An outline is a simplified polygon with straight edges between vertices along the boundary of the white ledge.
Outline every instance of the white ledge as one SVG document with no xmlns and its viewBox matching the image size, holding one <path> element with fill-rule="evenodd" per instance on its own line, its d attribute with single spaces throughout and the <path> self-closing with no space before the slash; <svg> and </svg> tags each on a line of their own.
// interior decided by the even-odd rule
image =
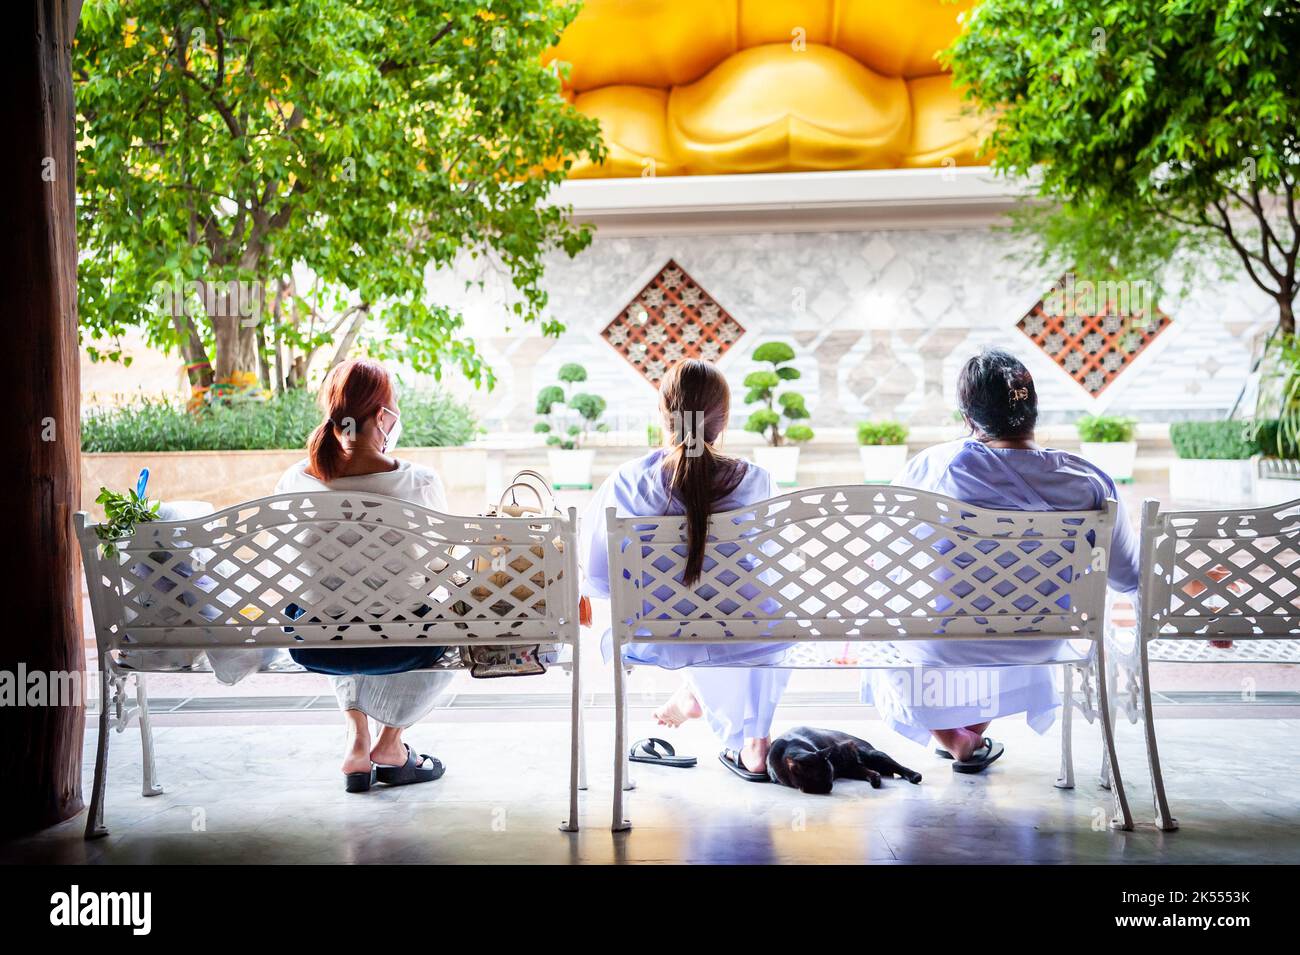
<svg viewBox="0 0 1300 955">
<path fill-rule="evenodd" d="M 993 221 L 1029 192 L 1028 183 L 995 177 L 988 167 L 956 167 L 941 169 L 912 169 L 578 180 L 564 181 L 553 194 L 553 201 L 571 206 L 575 219 L 596 224 L 604 233 L 651 234 L 679 231 L 737 231 L 767 226 L 778 230 L 853 228 L 869 225 L 934 226 L 949 222 L 962 225 Z"/>
</svg>

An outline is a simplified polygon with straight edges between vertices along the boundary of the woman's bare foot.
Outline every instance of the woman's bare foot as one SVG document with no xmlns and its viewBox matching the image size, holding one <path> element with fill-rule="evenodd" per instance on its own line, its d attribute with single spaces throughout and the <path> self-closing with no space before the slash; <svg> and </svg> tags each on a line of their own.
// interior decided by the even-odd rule
<svg viewBox="0 0 1300 955">
<path fill-rule="evenodd" d="M 699 718 L 703 715 L 703 711 L 689 684 L 683 684 L 664 705 L 654 712 L 654 717 L 660 725 L 676 728 L 689 720 Z"/>
<path fill-rule="evenodd" d="M 983 745 L 983 735 L 968 728 L 957 728 L 931 731 L 934 738 L 958 761 L 964 761 L 970 759 L 974 752 Z"/>
<path fill-rule="evenodd" d="M 747 738 L 740 752 L 740 762 L 751 772 L 766 772 L 766 761 L 770 746 L 770 738 Z"/>
<path fill-rule="evenodd" d="M 402 738 L 402 730 L 397 728 L 384 726 L 374 746 L 369 752 L 369 759 L 377 765 L 382 766 L 403 766 L 407 761 L 407 753 Z"/>
<path fill-rule="evenodd" d="M 347 750 L 342 766 L 342 772 L 345 774 L 370 772 L 371 764 L 370 749 L 371 743 L 368 720 L 364 714 L 355 710 L 349 710 L 344 712 L 348 720 Z"/>
</svg>

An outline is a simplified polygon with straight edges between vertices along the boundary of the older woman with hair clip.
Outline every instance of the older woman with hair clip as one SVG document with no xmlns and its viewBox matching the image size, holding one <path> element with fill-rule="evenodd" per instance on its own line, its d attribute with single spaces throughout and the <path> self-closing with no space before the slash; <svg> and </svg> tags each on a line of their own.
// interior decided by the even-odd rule
<svg viewBox="0 0 1300 955">
<path fill-rule="evenodd" d="M 582 520 L 580 555 L 584 568 L 584 594 L 608 600 L 610 593 L 605 510 L 613 505 L 620 516 L 685 515 L 689 540 L 677 551 L 686 558 L 681 582 L 690 587 L 711 564 L 704 555 L 711 515 L 756 503 L 778 494 L 772 475 L 759 466 L 721 454 L 717 446 L 728 424 L 730 396 L 727 380 L 710 362 L 688 359 L 672 367 L 660 383 L 660 409 L 671 444 L 621 466 L 601 485 Z M 781 662 L 786 646 L 769 644 L 706 645 L 702 644 L 636 644 L 625 649 L 626 661 L 671 669 L 688 668 L 685 683 L 654 715 L 661 725 L 674 727 L 703 716 L 725 746 L 719 757 L 726 767 L 747 781 L 767 782 L 766 763 L 773 714 L 789 678 L 789 670 L 762 666 Z M 694 760 L 673 760 L 653 748 L 656 741 L 645 740 L 633 748 L 632 759 L 669 765 L 694 765 Z M 606 659 L 610 657 L 610 634 L 606 632 L 603 645 Z"/>
<path fill-rule="evenodd" d="M 1109 499 L 1120 504 L 1109 550 L 1108 583 L 1114 590 L 1136 597 L 1139 581 L 1137 539 L 1126 518 L 1113 479 L 1102 470 L 1075 454 L 1041 447 L 1034 440 L 1038 409 L 1035 384 L 1024 364 L 1004 350 L 989 347 L 965 363 L 957 382 L 959 408 L 971 433 L 968 438 L 932 447 L 914 457 L 894 484 L 940 493 L 984 508 L 1035 511 L 1101 509 Z M 864 679 L 864 701 L 873 702 L 885 722 L 898 732 L 924 746 L 932 736 L 941 746 L 936 755 L 953 760 L 953 771 L 979 774 L 1004 753 L 1004 745 L 984 735 L 992 719 L 1024 713 L 1029 726 L 1041 735 L 1053 725 L 1060 702 L 1050 664 L 1064 649 L 1062 640 L 1028 640 L 1015 643 L 951 640 L 896 643 L 897 650 L 916 664 L 909 670 L 872 671 Z M 943 699 L 935 705 L 919 687 L 943 686 Z M 927 674 L 926 667 L 941 668 L 946 672 Z M 988 667 L 990 660 L 1013 665 Z"/>
<path fill-rule="evenodd" d="M 330 674 L 339 706 L 348 720 L 348 742 L 342 766 L 347 792 L 366 792 L 375 781 L 391 786 L 427 782 L 443 776 L 444 765 L 431 755 L 417 754 L 402 739 L 404 729 L 428 714 L 454 675 L 447 671 L 414 672 L 434 666 L 446 650 L 440 647 L 406 647 L 308 648 L 289 651 L 295 660 L 310 671 Z M 276 492 L 365 491 L 400 499 L 443 512 L 447 511 L 442 482 L 435 471 L 392 456 L 402 426 L 390 373 L 378 362 L 359 359 L 342 362 L 328 373 L 319 394 L 325 418 L 308 439 L 308 456 L 288 469 L 277 484 Z M 297 609 L 298 619 L 317 621 L 306 610 Z M 372 744 L 369 719 L 381 727 Z M 364 621 L 347 620 L 340 624 L 364 626 Z M 417 605 L 410 610 L 419 617 L 424 611 Z"/>
</svg>

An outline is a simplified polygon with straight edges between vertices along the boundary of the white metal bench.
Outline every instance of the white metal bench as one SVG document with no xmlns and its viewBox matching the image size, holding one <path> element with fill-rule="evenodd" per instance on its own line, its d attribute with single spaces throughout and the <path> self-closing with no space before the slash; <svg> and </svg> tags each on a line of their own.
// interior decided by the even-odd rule
<svg viewBox="0 0 1300 955">
<path fill-rule="evenodd" d="M 1108 557 L 1116 506 L 1094 511 L 1023 512 L 981 509 L 935 493 L 891 486 L 841 486 L 798 491 L 712 517 L 704 573 L 694 588 L 684 588 L 678 581 L 684 568 L 686 529 L 684 517 L 619 517 L 613 507 L 607 510 L 613 650 L 617 662 L 624 646 L 640 643 L 794 643 L 797 649 L 785 661 L 798 666 L 803 643 L 859 646 L 861 642 L 1064 639 L 1075 642 L 1077 656 L 1043 662 L 1063 665 L 1071 699 L 1075 671 L 1105 670 L 1104 619 Z M 1106 755 L 1113 770 L 1114 828 L 1132 829 L 1132 819 L 1117 764 L 1107 683 L 1096 679 L 1097 707 L 1092 709 L 1086 680 L 1084 713 L 1099 713 Z M 630 828 L 624 812 L 627 765 L 625 669 L 615 665 L 615 776 L 612 823 L 615 830 Z M 1063 711 L 1062 785 L 1074 784 L 1069 742 L 1071 705 Z M 854 664 L 858 668 L 898 665 L 887 651 Z M 1057 603 L 1068 596 L 1068 610 Z"/>
<path fill-rule="evenodd" d="M 1166 832 L 1179 828 L 1167 802 L 1153 721 L 1150 662 L 1207 663 L 1300 663 L 1300 500 L 1270 507 L 1160 512 L 1158 501 L 1145 500 L 1141 520 L 1141 590 L 1136 640 L 1112 640 L 1112 686 L 1125 677 L 1126 694 L 1116 694 L 1118 708 L 1134 722 L 1144 722 L 1156 824 Z M 1232 648 L 1214 647 L 1209 640 L 1233 640 Z"/>
<path fill-rule="evenodd" d="M 85 512 L 76 515 L 99 657 L 100 713 L 95 779 L 86 832 L 87 839 L 106 834 L 103 817 L 110 725 L 122 730 L 133 714 L 125 700 L 125 680 L 134 673 L 144 756 L 145 796 L 157 793 L 146 689 L 138 669 L 148 669 L 149 653 L 131 653 L 138 670 L 122 665 L 121 652 L 238 649 L 561 644 L 571 648 L 571 749 L 569 814 L 562 829 L 577 831 L 581 736 L 576 510 L 562 516 L 506 518 L 452 516 L 385 496 L 358 492 L 278 494 L 190 520 L 142 522 L 107 554 Z"/>
</svg>

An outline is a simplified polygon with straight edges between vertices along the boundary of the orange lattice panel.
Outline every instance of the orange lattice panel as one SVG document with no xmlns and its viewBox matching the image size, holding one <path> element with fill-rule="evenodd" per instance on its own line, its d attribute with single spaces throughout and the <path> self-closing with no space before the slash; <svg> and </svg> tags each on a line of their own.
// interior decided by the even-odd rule
<svg viewBox="0 0 1300 955">
<path fill-rule="evenodd" d="M 1061 307 L 1061 315 L 1047 311 L 1044 300 L 1039 300 L 1016 326 L 1093 397 L 1100 395 L 1124 370 L 1170 323 L 1171 318 L 1157 308 L 1152 308 L 1150 318 L 1146 312 L 1138 311 L 1125 315 L 1112 305 L 1102 301 L 1097 308 L 1098 314 L 1086 314 L 1071 306 Z"/>
<path fill-rule="evenodd" d="M 602 336 L 652 385 L 657 387 L 666 370 L 686 357 L 715 361 L 728 351 L 744 333 L 745 329 L 679 266 L 671 259 L 603 331 Z"/>
</svg>

